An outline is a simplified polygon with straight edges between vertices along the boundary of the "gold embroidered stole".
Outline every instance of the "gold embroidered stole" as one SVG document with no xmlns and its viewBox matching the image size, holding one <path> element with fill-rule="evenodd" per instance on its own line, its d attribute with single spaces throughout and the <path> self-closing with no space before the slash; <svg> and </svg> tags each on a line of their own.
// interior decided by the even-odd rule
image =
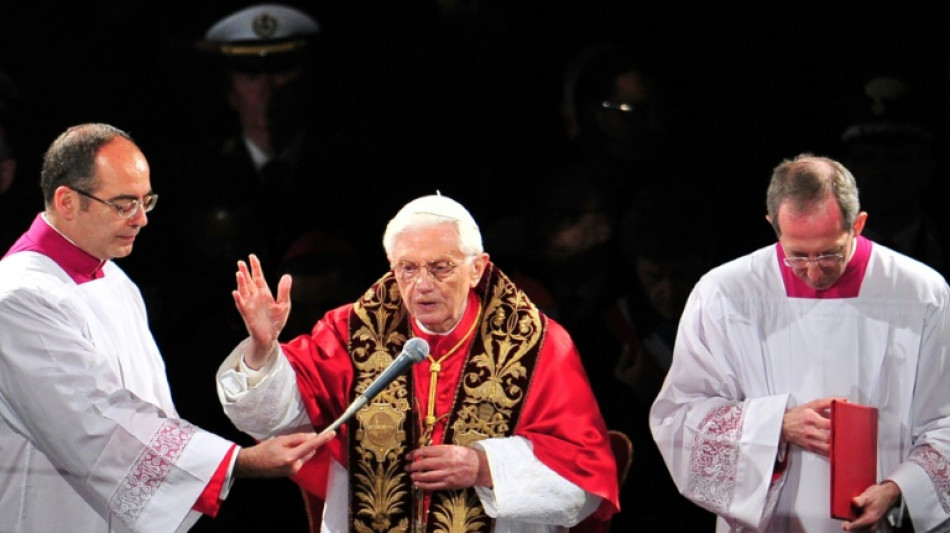
<svg viewBox="0 0 950 533">
<path fill-rule="evenodd" d="M 447 422 L 443 443 L 467 445 L 485 438 L 511 436 L 517 424 L 543 339 L 544 323 L 536 306 L 500 271 L 491 264 L 476 289 L 482 300 L 483 314 L 468 353 Z M 413 512 L 415 505 L 411 481 L 406 470 L 406 455 L 417 441 L 414 421 L 421 414 L 412 412 L 412 383 L 407 375 L 400 377 L 357 413 L 355 419 L 349 423 L 348 440 L 350 483 L 349 515 L 353 533 L 408 532 L 415 529 Z M 350 318 L 350 352 L 355 371 L 354 399 L 393 361 L 409 337 L 410 324 L 392 273 L 386 273 L 354 306 Z M 427 523 L 422 530 L 432 533 L 489 533 L 493 524 L 482 508 L 473 488 L 461 490 L 435 491 L 431 496 Z"/>
</svg>

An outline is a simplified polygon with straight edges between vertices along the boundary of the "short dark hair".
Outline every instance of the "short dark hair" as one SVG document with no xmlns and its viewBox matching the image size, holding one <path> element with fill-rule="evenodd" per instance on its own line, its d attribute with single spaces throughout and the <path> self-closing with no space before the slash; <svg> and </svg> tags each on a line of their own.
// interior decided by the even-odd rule
<svg viewBox="0 0 950 533">
<path fill-rule="evenodd" d="M 134 143 L 127 133 L 111 125 L 100 123 L 88 123 L 70 127 L 54 140 L 45 153 L 41 169 L 40 184 L 46 206 L 51 205 L 56 189 L 63 185 L 84 190 L 95 190 L 98 180 L 94 174 L 95 158 L 102 147 L 117 137 L 122 137 Z"/>
</svg>

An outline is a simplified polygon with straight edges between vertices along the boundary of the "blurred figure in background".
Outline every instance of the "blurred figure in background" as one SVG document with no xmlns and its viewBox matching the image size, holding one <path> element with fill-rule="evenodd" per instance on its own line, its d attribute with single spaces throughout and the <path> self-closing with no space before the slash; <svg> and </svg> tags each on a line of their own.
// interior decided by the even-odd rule
<svg viewBox="0 0 950 533">
<path fill-rule="evenodd" d="M 583 49 L 574 56 L 565 70 L 562 107 L 566 134 L 573 156 L 591 168 L 595 179 L 602 182 L 611 196 L 618 196 L 621 205 L 632 201 L 647 178 L 658 175 L 656 171 L 666 152 L 671 149 L 670 134 L 675 128 L 674 115 L 663 78 L 642 53 L 628 47 L 612 44 L 597 44 Z"/>
<path fill-rule="evenodd" d="M 34 196 L 22 180 L 16 181 L 18 163 L 17 154 L 14 148 L 18 127 L 16 123 L 16 106 L 19 95 L 18 87 L 8 75 L 0 70 L 0 249 L 5 250 L 19 237 L 24 226 L 28 225 L 35 213 L 42 205 L 42 199 L 37 188 L 33 188 Z"/>
<path fill-rule="evenodd" d="M 313 109 L 309 48 L 320 29 L 318 23 L 306 13 L 290 7 L 263 4 L 249 7 L 227 15 L 212 25 L 198 44 L 199 49 L 207 53 L 218 74 L 224 99 L 233 113 L 233 123 L 224 130 L 211 132 L 206 145 L 191 162 L 192 168 L 187 169 L 188 186 L 197 188 L 190 193 L 192 219 L 207 236 L 218 240 L 217 246 L 199 248 L 223 254 L 222 260 L 229 271 L 237 258 L 253 252 L 274 260 L 296 235 L 302 222 L 299 200 L 316 191 L 317 177 L 300 173 L 303 144 L 309 134 Z"/>
<path fill-rule="evenodd" d="M 623 316 L 623 303 L 628 287 L 629 275 L 620 255 L 617 237 L 618 225 L 616 200 L 589 176 L 590 169 L 582 164 L 553 170 L 547 174 L 548 187 L 537 194 L 532 228 L 533 240 L 537 241 L 537 269 L 532 273 L 553 300 L 548 306 L 551 316 L 564 326 L 577 346 L 583 365 L 608 427 L 629 433 L 635 430 L 629 407 L 636 399 L 631 388 L 617 378 L 615 371 L 623 345 L 627 342 L 628 328 Z M 628 514 L 624 508 L 616 519 L 623 519 Z"/>
<path fill-rule="evenodd" d="M 628 289 L 620 306 L 622 320 L 614 319 L 615 330 L 625 331 L 624 342 L 615 368 L 616 376 L 635 393 L 636 399 L 623 406 L 632 422 L 628 424 L 628 435 L 634 444 L 635 456 L 627 481 L 621 490 L 621 512 L 612 522 L 613 530 L 619 532 L 635 531 L 643 533 L 713 531 L 716 516 L 694 504 L 680 494 L 675 486 L 649 430 L 648 419 L 649 409 L 661 386 L 672 361 L 673 345 L 679 320 L 689 294 L 696 282 L 714 263 L 716 230 L 708 224 L 696 224 L 696 220 L 709 220 L 711 215 L 706 200 L 697 189 L 677 180 L 651 183 L 624 211 L 618 231 L 619 246 L 627 269 Z"/>
<path fill-rule="evenodd" d="M 591 169 L 582 163 L 568 166 L 554 168 L 548 173 L 547 186 L 535 199 L 537 211 L 533 228 L 535 237 L 540 244 L 540 277 L 553 294 L 555 302 L 552 314 L 576 336 L 577 327 L 591 317 L 599 320 L 599 309 L 615 299 L 621 286 L 615 282 L 622 276 L 616 244 L 617 200 L 600 182 L 593 178 Z"/>
<path fill-rule="evenodd" d="M 583 164 L 552 169 L 547 175 L 547 188 L 538 194 L 534 229 L 539 265 L 530 272 L 553 298 L 548 311 L 568 330 L 577 347 L 607 426 L 625 432 L 634 444 L 635 458 L 621 493 L 621 511 L 611 520 L 611 531 L 689 532 L 712 528 L 716 517 L 679 495 L 648 428 L 648 412 L 672 359 L 672 344 L 679 316 L 694 282 L 712 264 L 714 228 L 708 223 L 696 228 L 695 220 L 708 220 L 701 190 L 674 179 L 668 172 L 664 181 L 648 177 L 635 201 L 619 206 L 620 200 L 592 176 L 592 170 Z"/>
<path fill-rule="evenodd" d="M 906 76 L 886 74 L 864 80 L 859 95 L 856 87 L 845 103 L 852 119 L 842 134 L 841 162 L 853 172 L 859 188 L 862 202 L 873 215 L 864 232 L 872 240 L 926 263 L 947 277 L 949 264 L 950 229 L 944 216 L 936 215 L 935 207 L 942 208 L 945 203 L 946 185 L 937 177 L 941 171 L 937 151 L 941 145 L 939 126 L 940 108 L 923 80 L 913 80 Z"/>
<path fill-rule="evenodd" d="M 304 233 L 293 242 L 278 266 L 279 273 L 292 275 L 294 281 L 290 293 L 292 309 L 280 340 L 287 341 L 300 335 L 309 333 L 315 323 L 329 310 L 359 298 L 367 285 L 374 281 L 365 271 L 363 263 L 353 247 L 339 235 L 321 230 L 313 229 Z"/>
<path fill-rule="evenodd" d="M 323 102 L 322 91 L 331 73 L 322 71 L 320 40 L 323 29 L 316 19 L 300 9 L 276 4 L 256 4 L 226 15 L 212 25 L 196 45 L 216 74 L 223 98 L 231 112 L 227 123 L 207 131 L 197 151 L 190 146 L 180 186 L 189 225 L 198 239 L 194 244 L 196 251 L 221 262 L 221 271 L 213 279 L 227 279 L 235 261 L 251 252 L 276 265 L 294 239 L 313 226 L 351 232 L 345 218 L 352 203 L 335 200 L 353 198 L 358 191 L 365 196 L 370 188 L 359 186 L 359 164 L 344 156 L 345 148 L 335 141 L 333 127 L 323 121 L 323 110 L 332 103 Z M 311 199 L 333 197 L 315 209 Z"/>
<path fill-rule="evenodd" d="M 681 182 L 656 183 L 644 190 L 624 212 L 619 232 L 621 253 L 635 281 L 628 293 L 627 310 L 638 340 L 636 345 L 626 346 L 617 371 L 619 377 L 633 388 L 647 405 L 651 404 L 660 387 L 671 362 L 673 342 L 679 318 L 694 284 L 715 263 L 715 231 L 709 224 L 695 225 L 694 220 L 706 220 L 712 215 L 705 201 L 696 190 Z"/>
</svg>

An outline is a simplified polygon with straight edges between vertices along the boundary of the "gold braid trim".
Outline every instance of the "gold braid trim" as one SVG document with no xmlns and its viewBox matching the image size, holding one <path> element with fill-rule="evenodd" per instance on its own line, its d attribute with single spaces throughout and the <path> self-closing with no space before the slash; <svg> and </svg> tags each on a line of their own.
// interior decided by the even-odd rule
<svg viewBox="0 0 950 533">
<path fill-rule="evenodd" d="M 483 314 L 476 335 L 469 350 L 447 423 L 444 442 L 467 446 L 485 438 L 511 436 L 516 427 L 539 353 L 545 324 L 538 309 L 502 272 L 490 264 L 475 292 L 482 298 Z M 359 429 L 351 432 L 349 441 L 350 491 L 350 514 L 354 533 L 408 532 L 412 520 L 412 498 L 411 481 L 405 471 L 405 457 L 415 440 L 410 408 L 411 384 L 407 376 L 402 376 L 357 414 Z M 375 284 L 354 307 L 350 320 L 350 347 L 357 378 L 353 398 L 366 388 L 400 351 L 410 332 L 408 318 L 392 274 L 388 273 Z M 425 530 L 430 533 L 490 533 L 494 521 L 484 513 L 474 489 L 435 491 L 432 496 Z"/>
<path fill-rule="evenodd" d="M 410 449 L 408 444 L 415 441 L 410 409 L 411 392 L 408 375 L 402 375 L 356 414 L 356 429 L 349 432 L 349 451 L 350 493 L 349 510 L 351 529 L 354 533 L 386 532 L 403 533 L 409 530 L 412 509 L 411 484 L 406 468 L 405 456 Z M 403 304 L 394 277 L 390 272 L 375 283 L 354 306 L 349 320 L 350 352 L 354 367 L 355 377 L 351 401 L 364 391 L 380 373 L 392 363 L 409 337 L 408 315 Z"/>
</svg>

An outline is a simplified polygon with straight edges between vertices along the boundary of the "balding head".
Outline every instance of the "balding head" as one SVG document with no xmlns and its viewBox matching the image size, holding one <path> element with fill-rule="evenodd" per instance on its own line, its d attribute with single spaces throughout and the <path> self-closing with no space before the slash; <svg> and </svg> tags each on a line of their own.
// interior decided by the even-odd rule
<svg viewBox="0 0 950 533">
<path fill-rule="evenodd" d="M 854 177 L 843 165 L 832 159 L 805 153 L 783 161 L 774 169 L 767 193 L 767 208 L 768 218 L 777 236 L 781 236 L 779 221 L 779 208 L 785 208 L 800 213 L 819 208 L 828 196 L 833 196 L 841 212 L 842 229 L 848 230 L 852 227 L 860 211 L 857 186 Z"/>
</svg>

